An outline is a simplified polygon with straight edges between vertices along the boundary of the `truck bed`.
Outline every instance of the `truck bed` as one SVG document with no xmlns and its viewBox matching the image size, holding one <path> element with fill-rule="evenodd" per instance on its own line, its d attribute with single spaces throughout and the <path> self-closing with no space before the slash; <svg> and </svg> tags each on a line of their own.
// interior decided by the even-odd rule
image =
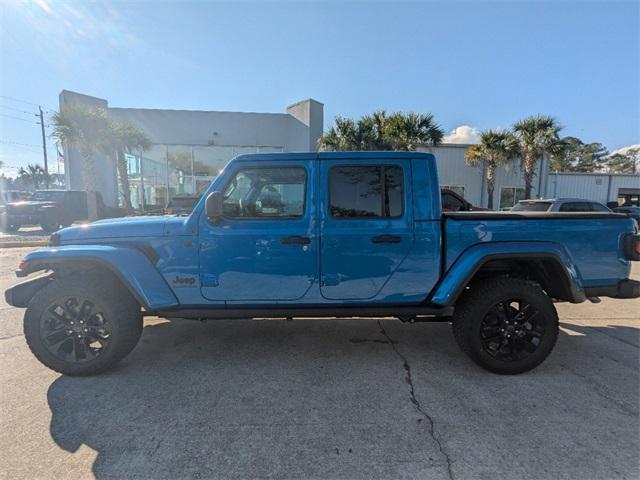
<svg viewBox="0 0 640 480">
<path fill-rule="evenodd" d="M 614 279 L 627 278 L 631 262 L 622 260 L 622 235 L 626 232 L 633 231 L 633 220 L 625 215 L 605 212 L 566 213 L 526 212 L 480 212 L 453 212 L 443 213 L 444 247 L 444 267 L 446 272 L 464 252 L 475 245 L 487 242 L 508 242 L 513 245 L 519 242 L 547 242 L 556 244 L 565 251 L 574 264 L 580 267 L 578 274 L 584 287 L 608 285 Z M 506 244 L 505 251 L 509 251 Z"/>
</svg>

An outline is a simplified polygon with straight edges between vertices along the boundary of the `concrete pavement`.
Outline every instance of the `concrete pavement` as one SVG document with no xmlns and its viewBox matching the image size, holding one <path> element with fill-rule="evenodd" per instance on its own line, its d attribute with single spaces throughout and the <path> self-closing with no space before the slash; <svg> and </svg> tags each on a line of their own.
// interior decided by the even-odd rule
<svg viewBox="0 0 640 480">
<path fill-rule="evenodd" d="M 639 475 L 640 300 L 603 300 L 602 304 L 558 305 L 563 330 L 555 351 L 543 365 L 531 373 L 512 377 L 497 376 L 479 369 L 458 351 L 447 323 L 406 325 L 390 320 L 253 320 L 208 322 L 147 320 L 141 343 L 119 367 L 99 377 L 66 378 L 41 366 L 28 351 L 21 333 L 21 311 L 0 304 L 0 422 L 0 473 L 6 478 L 327 478 L 358 479 L 381 478 L 636 479 Z M 24 250 L 0 250 L 0 289 L 16 280 L 11 273 Z"/>
</svg>

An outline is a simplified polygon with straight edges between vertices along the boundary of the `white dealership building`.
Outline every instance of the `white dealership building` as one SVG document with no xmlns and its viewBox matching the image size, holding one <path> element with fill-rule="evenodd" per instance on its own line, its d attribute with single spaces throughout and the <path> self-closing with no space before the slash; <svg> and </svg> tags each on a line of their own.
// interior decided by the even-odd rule
<svg viewBox="0 0 640 480">
<path fill-rule="evenodd" d="M 59 95 L 60 106 L 80 104 L 107 109 L 114 118 L 125 119 L 139 127 L 153 143 L 152 147 L 140 154 L 126 156 L 133 204 L 135 208 L 161 209 L 171 197 L 180 194 L 198 194 L 203 192 L 211 181 L 231 158 L 243 153 L 314 151 L 324 128 L 323 104 L 313 99 L 306 99 L 286 107 L 282 113 L 228 112 L 110 107 L 108 100 L 64 90 Z M 534 195 L 544 197 L 579 197 L 603 202 L 614 201 L 620 198 L 633 198 L 637 201 L 640 194 L 640 175 L 576 174 L 549 173 L 546 160 L 539 164 L 534 186 Z M 441 185 L 453 189 L 475 205 L 486 206 L 488 202 L 483 169 L 465 165 L 464 156 L 468 145 L 444 144 L 440 146 L 421 149 L 435 153 L 438 162 Z M 524 180 L 516 162 L 509 167 L 497 170 L 493 207 L 508 208 L 524 195 Z M 116 205 L 120 202 L 115 154 L 95 157 L 95 163 L 98 170 L 98 188 L 107 204 Z M 84 189 L 80 154 L 72 148 L 65 148 L 66 185 L 71 189 Z"/>
</svg>

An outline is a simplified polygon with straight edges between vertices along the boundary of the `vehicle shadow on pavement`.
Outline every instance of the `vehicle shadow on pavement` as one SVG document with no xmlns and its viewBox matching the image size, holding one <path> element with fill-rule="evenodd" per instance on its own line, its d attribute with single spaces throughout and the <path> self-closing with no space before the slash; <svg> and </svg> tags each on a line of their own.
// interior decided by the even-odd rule
<svg viewBox="0 0 640 480">
<path fill-rule="evenodd" d="M 50 433 L 58 447 L 74 453 L 84 444 L 98 453 L 92 469 L 96 478 L 400 478 L 450 478 L 465 478 L 484 475 L 522 478 L 581 477 L 633 477 L 637 472 L 637 394 L 639 385 L 637 372 L 637 328 L 613 327 L 607 332 L 566 323 L 556 352 L 536 371 L 515 378 L 489 374 L 474 365 L 455 347 L 448 324 L 403 325 L 396 321 L 243 320 L 207 323 L 178 321 L 146 326 L 139 346 L 116 369 L 99 376 L 82 378 L 60 377 L 48 389 L 48 401 L 52 414 Z M 515 401 L 521 409 L 530 402 L 545 404 L 543 409 L 528 409 L 525 414 L 502 405 Z M 616 337 L 627 340 L 611 359 L 602 357 Z M 518 458 L 505 462 L 515 444 Z M 500 420 L 497 408 L 510 418 Z M 610 391 L 624 385 L 624 392 Z M 513 425 L 520 431 L 508 433 Z"/>
</svg>

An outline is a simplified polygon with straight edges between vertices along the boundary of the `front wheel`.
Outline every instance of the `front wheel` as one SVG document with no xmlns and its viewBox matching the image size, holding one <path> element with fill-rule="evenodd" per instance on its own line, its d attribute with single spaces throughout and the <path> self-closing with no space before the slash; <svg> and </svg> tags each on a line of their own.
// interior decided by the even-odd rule
<svg viewBox="0 0 640 480">
<path fill-rule="evenodd" d="M 83 279 L 71 280 L 62 279 L 53 281 L 37 293 L 30 302 L 25 314 L 24 323 L 24 332 L 29 347 L 38 360 L 46 366 L 58 372 L 72 376 L 91 375 L 103 372 L 125 357 L 136 345 L 142 331 L 142 319 L 139 305 L 123 287 L 113 282 Z"/>
<path fill-rule="evenodd" d="M 456 341 L 462 350 L 477 364 L 492 372 L 502 374 L 516 374 L 528 371 L 536 367 L 546 359 L 554 347 L 558 337 L 559 325 L 557 313 L 550 297 L 535 283 L 521 279 L 507 278 L 495 278 L 477 282 L 460 300 L 456 306 L 453 321 L 453 331 Z"/>
<path fill-rule="evenodd" d="M 45 214 L 41 220 L 40 225 L 43 231 L 48 232 L 53 232 L 57 231 L 60 227 L 61 223 L 56 213 L 52 213 L 50 214 Z"/>
</svg>

